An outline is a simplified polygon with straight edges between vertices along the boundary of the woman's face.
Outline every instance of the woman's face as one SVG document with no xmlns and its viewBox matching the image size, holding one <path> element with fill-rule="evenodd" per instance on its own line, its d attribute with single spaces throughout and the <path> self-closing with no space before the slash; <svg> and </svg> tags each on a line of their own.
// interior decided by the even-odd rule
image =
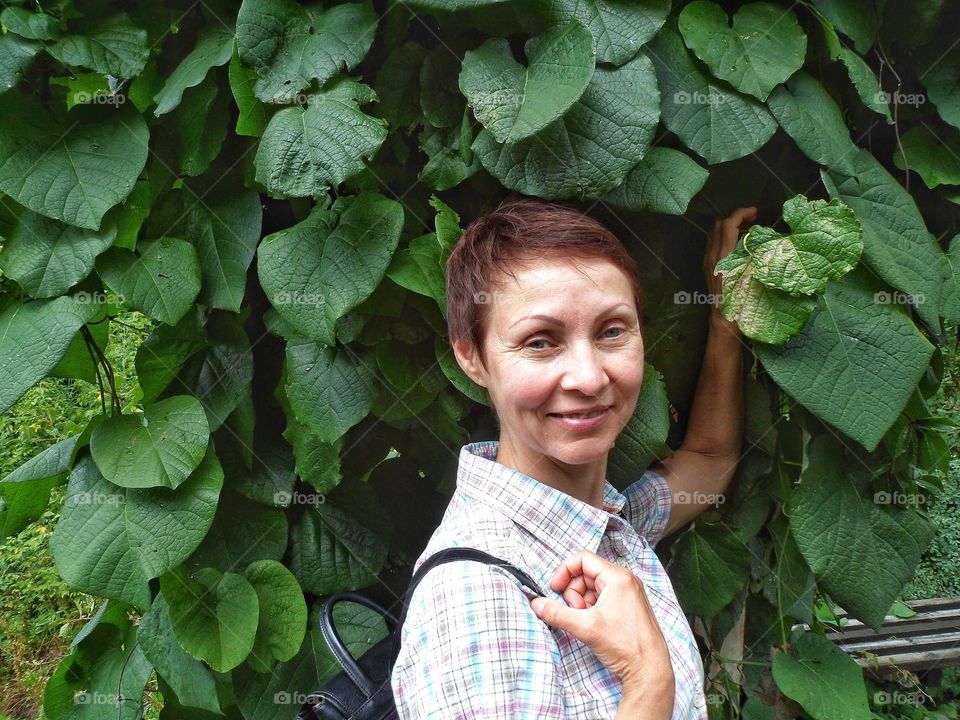
<svg viewBox="0 0 960 720">
<path fill-rule="evenodd" d="M 643 378 L 643 343 L 631 285 L 626 275 L 606 259 L 549 258 L 515 271 L 516 280 L 506 275 L 499 289 L 483 298 L 490 301 L 485 342 L 486 370 L 470 352 L 456 352 L 462 368 L 487 389 L 501 421 L 501 444 L 526 453 L 546 455 L 566 464 L 578 465 L 604 458 L 634 411 Z M 600 405 L 601 415 L 591 420 L 562 418 L 558 416 Z"/>
</svg>

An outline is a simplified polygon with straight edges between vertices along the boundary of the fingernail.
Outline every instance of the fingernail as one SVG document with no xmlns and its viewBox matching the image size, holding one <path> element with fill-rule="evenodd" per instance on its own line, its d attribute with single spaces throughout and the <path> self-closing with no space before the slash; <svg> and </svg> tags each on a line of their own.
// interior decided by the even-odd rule
<svg viewBox="0 0 960 720">
<path fill-rule="evenodd" d="M 538 616 L 541 614 L 545 604 L 545 600 L 541 597 L 537 597 L 531 601 L 531 605 L 534 611 Z"/>
</svg>

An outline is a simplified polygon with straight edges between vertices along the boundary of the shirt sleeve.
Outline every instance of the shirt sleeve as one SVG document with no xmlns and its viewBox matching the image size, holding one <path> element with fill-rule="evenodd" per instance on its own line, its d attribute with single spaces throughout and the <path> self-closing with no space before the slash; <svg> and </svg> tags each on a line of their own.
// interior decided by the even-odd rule
<svg viewBox="0 0 960 720">
<path fill-rule="evenodd" d="M 631 484 L 623 493 L 627 497 L 623 510 L 627 519 L 640 536 L 645 537 L 651 546 L 655 546 L 662 536 L 668 522 L 672 504 L 672 495 L 667 480 L 661 475 L 648 469 L 639 480 Z"/>
<path fill-rule="evenodd" d="M 559 719 L 564 717 L 563 685 L 558 671 L 561 665 L 559 650 L 549 627 L 532 612 L 526 595 L 517 581 L 504 571 L 475 561 L 445 563 L 431 570 L 415 590 L 402 631 L 401 646 L 390 680 L 400 720 L 510 720 Z"/>
</svg>

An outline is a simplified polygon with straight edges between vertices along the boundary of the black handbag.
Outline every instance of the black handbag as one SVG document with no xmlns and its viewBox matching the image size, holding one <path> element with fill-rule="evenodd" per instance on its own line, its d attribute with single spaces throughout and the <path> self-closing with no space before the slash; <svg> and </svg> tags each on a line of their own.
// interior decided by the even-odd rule
<svg viewBox="0 0 960 720">
<path fill-rule="evenodd" d="M 455 560 L 473 560 L 502 567 L 538 595 L 544 595 L 528 574 L 508 562 L 475 548 L 459 547 L 441 550 L 426 560 L 414 575 L 407 589 L 399 621 L 388 611 L 375 602 L 357 592 L 341 592 L 330 596 L 322 606 L 320 620 L 321 631 L 332 653 L 344 671 L 307 696 L 298 714 L 297 720 L 393 720 L 398 718 L 391 687 L 391 673 L 400 648 L 401 630 L 414 589 L 428 571 L 437 565 Z M 357 661 L 350 653 L 339 636 L 333 622 L 333 607 L 339 601 L 352 601 L 363 605 L 381 614 L 387 622 L 391 634 L 366 651 Z"/>
</svg>

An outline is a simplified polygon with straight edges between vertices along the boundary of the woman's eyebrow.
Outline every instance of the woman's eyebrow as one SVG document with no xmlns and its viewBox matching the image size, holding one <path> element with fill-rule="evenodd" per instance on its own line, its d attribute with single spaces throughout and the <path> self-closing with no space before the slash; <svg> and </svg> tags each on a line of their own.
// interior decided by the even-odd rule
<svg viewBox="0 0 960 720">
<path fill-rule="evenodd" d="M 521 318 L 512 324 L 510 327 L 511 328 L 523 321 L 532 319 L 545 321 L 565 328 L 566 324 L 562 321 L 549 315 L 536 314 Z M 602 316 L 610 313 L 621 306 L 630 306 L 624 302 L 620 302 L 608 308 L 600 314 Z"/>
</svg>

